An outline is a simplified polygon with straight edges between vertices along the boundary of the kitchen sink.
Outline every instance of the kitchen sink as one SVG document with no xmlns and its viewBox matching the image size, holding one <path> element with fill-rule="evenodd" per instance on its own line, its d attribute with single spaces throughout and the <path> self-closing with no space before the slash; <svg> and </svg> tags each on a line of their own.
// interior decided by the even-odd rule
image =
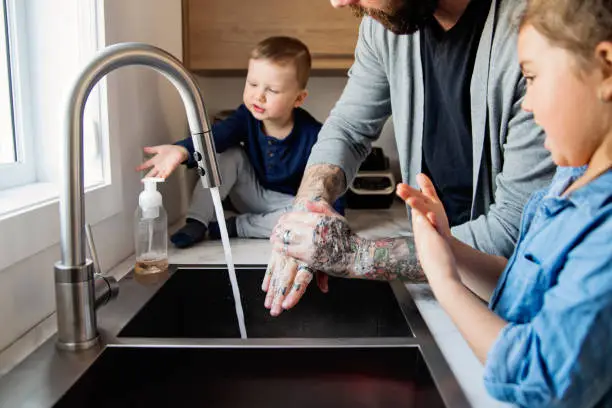
<svg viewBox="0 0 612 408">
<path fill-rule="evenodd" d="M 169 273 L 142 278 L 131 273 L 119 281 L 121 295 L 96 313 L 100 339 L 96 347 L 76 353 L 57 350 L 55 337 L 50 339 L 0 381 L 0 407 L 136 407 L 140 406 L 197 407 L 383 407 L 466 408 L 470 405 L 404 284 L 400 281 L 378 282 L 329 278 L 330 292 L 323 295 L 313 282 L 300 304 L 274 319 L 263 306 L 264 294 L 260 288 L 265 269 L 263 265 L 237 265 L 237 275 L 246 319 L 247 339 L 240 338 L 229 279 L 225 265 L 171 265 Z"/>
<path fill-rule="evenodd" d="M 115 347 L 109 346 L 54 407 L 60 408 L 79 407 L 95 408 L 149 406 L 188 407 L 321 407 L 424 407 L 433 408 L 445 406 L 418 347 L 347 347 L 255 348 L 251 347 L 229 348 L 218 347 L 206 348 L 167 348 Z"/>
<path fill-rule="evenodd" d="M 236 271 L 244 313 L 248 338 L 355 338 L 378 337 L 411 337 L 412 333 L 389 283 L 383 282 L 329 278 L 329 293 L 323 294 L 313 282 L 303 298 L 293 310 L 286 311 L 277 317 L 272 317 L 264 306 L 265 293 L 261 289 L 265 266 L 238 267 Z M 175 269 L 169 278 L 119 333 L 118 337 L 175 338 L 240 338 L 231 285 L 226 268 L 209 269 L 188 267 Z"/>
</svg>

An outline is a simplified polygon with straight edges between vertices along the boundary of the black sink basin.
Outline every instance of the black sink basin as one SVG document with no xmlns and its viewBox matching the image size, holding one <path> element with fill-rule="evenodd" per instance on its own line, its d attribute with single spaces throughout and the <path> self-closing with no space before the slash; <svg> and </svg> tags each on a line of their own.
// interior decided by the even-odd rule
<svg viewBox="0 0 612 408">
<path fill-rule="evenodd" d="M 273 319 L 263 305 L 264 295 L 260 288 L 265 268 L 258 265 L 240 265 L 237 273 L 245 311 L 248 338 L 240 340 L 230 284 L 225 267 L 213 265 L 173 265 L 169 274 L 152 276 L 145 282 L 130 274 L 120 281 L 120 297 L 97 312 L 100 343 L 90 349 L 74 353 L 56 349 L 56 338 L 51 338 L 23 362 L 0 380 L 0 407 L 114 407 L 283 407 L 381 407 L 466 408 L 470 405 L 409 293 L 400 281 L 389 283 L 336 279 L 330 279 L 330 293 L 322 294 L 314 284 L 296 308 Z"/>
<path fill-rule="evenodd" d="M 433 408 L 445 406 L 417 347 L 305 348 L 189 348 L 156 348 L 108 347 L 55 406 L 59 408 L 72 407 L 104 408 L 139 407 L 297 407 L 334 407 L 422 407 Z"/>
<path fill-rule="evenodd" d="M 265 267 L 246 267 L 237 269 L 237 275 L 245 317 L 248 338 L 323 338 L 412 337 L 412 333 L 389 284 L 384 282 L 366 281 L 330 278 L 328 294 L 322 294 L 313 281 L 301 302 L 293 309 L 273 318 L 263 306 L 265 295 L 261 288 Z M 153 297 L 148 301 L 120 332 L 118 337 L 181 338 L 240 338 L 228 273 L 225 268 L 211 269 L 177 269 Z"/>
</svg>

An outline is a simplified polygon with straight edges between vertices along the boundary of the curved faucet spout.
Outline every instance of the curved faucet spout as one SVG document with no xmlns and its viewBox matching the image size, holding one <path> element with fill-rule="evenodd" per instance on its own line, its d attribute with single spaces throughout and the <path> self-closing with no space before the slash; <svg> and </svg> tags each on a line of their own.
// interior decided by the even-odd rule
<svg viewBox="0 0 612 408">
<path fill-rule="evenodd" d="M 83 115 L 87 99 L 94 86 L 107 74 L 123 66 L 138 65 L 149 67 L 163 74 L 178 90 L 185 107 L 190 130 L 196 152 L 194 156 L 198 164 L 198 172 L 204 187 L 215 187 L 221 184 L 214 144 L 201 92 L 194 78 L 176 58 L 161 49 L 142 43 L 123 43 L 110 46 L 100 52 L 83 70 L 73 86 L 67 106 L 63 164 L 63 183 L 60 195 L 61 259 L 55 266 L 56 296 L 58 323 L 58 345 L 69 350 L 87 348 L 95 344 L 97 337 L 93 268 L 91 262 L 86 259 L 85 236 L 83 141 Z"/>
<path fill-rule="evenodd" d="M 64 150 L 64 183 L 60 210 L 62 219 L 62 264 L 67 265 L 82 265 L 85 260 L 83 193 L 84 189 L 83 174 L 83 143 L 82 126 L 85 103 L 93 87 L 107 74 L 121 67 L 129 65 L 139 65 L 153 68 L 168 78 L 178 90 L 184 103 L 192 136 L 204 135 L 202 138 L 195 137 L 194 146 L 201 155 L 193 155 L 197 158 L 202 157 L 198 164 L 204 171 L 200 171 L 205 187 L 212 187 L 220 185 L 220 179 L 213 142 L 201 92 L 195 80 L 177 59 L 161 49 L 149 45 L 137 43 L 123 43 L 108 47 L 98 54 L 83 70 L 74 85 L 68 102 L 66 122 L 67 126 Z"/>
</svg>

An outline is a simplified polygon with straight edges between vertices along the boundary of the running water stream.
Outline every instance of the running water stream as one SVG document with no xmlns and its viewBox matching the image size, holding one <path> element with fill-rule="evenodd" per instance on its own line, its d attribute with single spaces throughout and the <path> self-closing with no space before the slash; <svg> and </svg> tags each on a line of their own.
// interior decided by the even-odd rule
<svg viewBox="0 0 612 408">
<path fill-rule="evenodd" d="M 236 312 L 241 338 L 246 339 L 247 337 L 244 316 L 238 284 L 232 257 L 227 227 L 225 221 L 221 198 L 217 187 L 210 188 L 217 219 L 219 224 L 223 246 L 227 264 L 229 276 L 233 293 Z"/>
</svg>

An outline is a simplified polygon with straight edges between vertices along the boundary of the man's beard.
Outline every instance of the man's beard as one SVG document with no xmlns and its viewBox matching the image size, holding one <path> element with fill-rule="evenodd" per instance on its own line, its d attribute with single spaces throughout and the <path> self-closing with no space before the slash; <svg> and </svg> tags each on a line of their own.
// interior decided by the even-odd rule
<svg viewBox="0 0 612 408">
<path fill-rule="evenodd" d="M 355 5 L 351 5 L 350 8 L 357 17 L 370 16 L 382 24 L 387 29 L 396 34 L 413 34 L 425 25 L 432 17 L 438 5 L 438 0 L 403 0 L 401 5 L 398 9 L 384 10 L 370 9 Z"/>
</svg>

